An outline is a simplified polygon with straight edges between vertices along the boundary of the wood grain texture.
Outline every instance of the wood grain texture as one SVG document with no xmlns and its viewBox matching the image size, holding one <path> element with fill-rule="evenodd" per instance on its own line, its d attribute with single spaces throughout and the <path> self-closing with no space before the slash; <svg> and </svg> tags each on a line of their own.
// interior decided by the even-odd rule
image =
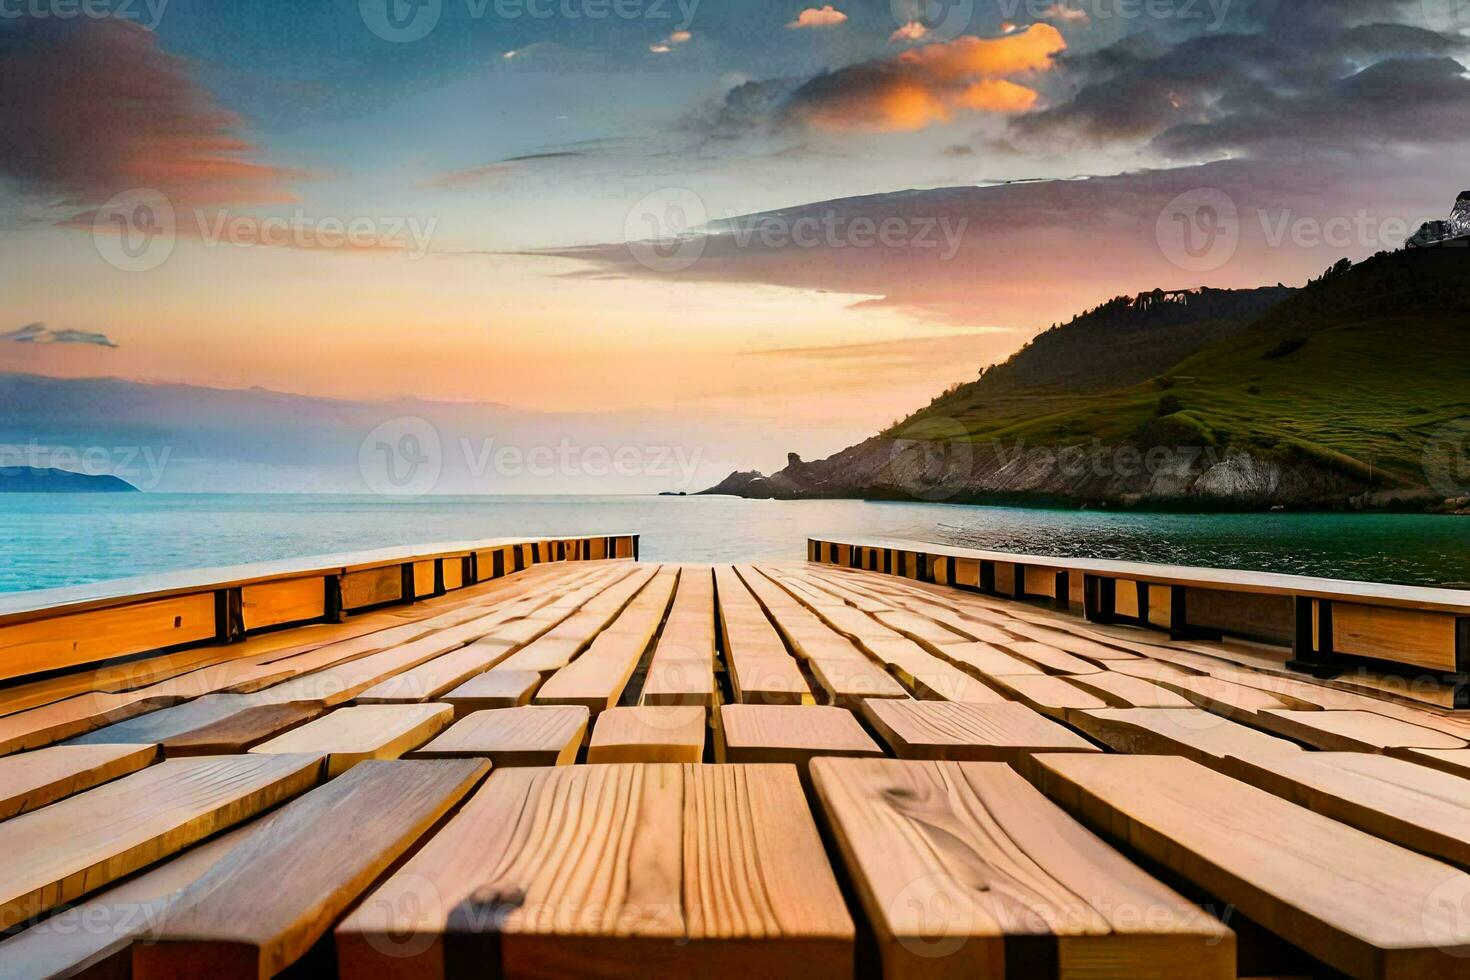
<svg viewBox="0 0 1470 980">
<path fill-rule="evenodd" d="M 533 671 L 492 671 L 471 678 L 438 699 L 454 707 L 456 718 L 462 718 L 475 711 L 523 706 L 529 704 L 541 683 L 541 675 Z"/>
<path fill-rule="evenodd" d="M 291 802 L 253 826 L 249 836 L 200 877 L 169 900 L 146 942 L 134 947 L 133 975 L 137 980 L 197 976 L 254 978 L 275 976 L 300 959 L 362 893 L 481 781 L 491 768 L 487 762 L 470 760 L 364 762 L 348 773 Z"/>
<path fill-rule="evenodd" d="M 575 604 L 569 614 L 551 629 L 504 660 L 495 668 L 507 671 L 533 670 L 547 676 L 567 665 L 592 643 L 599 633 L 614 621 L 625 607 L 657 574 L 659 568 L 635 569 L 631 567 L 617 570 L 628 574 L 613 583 L 599 587 L 584 598 L 574 594 L 567 605 Z M 549 609 L 557 612 L 558 606 L 554 603 Z"/>
<path fill-rule="evenodd" d="M 0 977 L 86 977 L 90 980 L 131 977 L 132 943 L 158 920 L 168 899 L 202 875 L 248 835 L 253 824 L 247 823 L 188 849 L 77 904 L 61 910 L 0 943 Z"/>
<path fill-rule="evenodd" d="M 678 576 L 676 568 L 664 568 L 594 640 L 582 654 L 549 677 L 536 696 L 536 704 L 584 705 L 594 715 L 617 704 L 668 610 Z"/>
<path fill-rule="evenodd" d="M 1295 743 L 1240 724 L 1199 708 L 1177 709 L 1133 708 L 1076 711 L 1069 716 L 1069 724 L 1115 751 L 1131 754 L 1179 755 L 1207 765 L 1215 765 L 1228 756 L 1252 759 L 1262 754 L 1299 753 L 1303 750 Z"/>
<path fill-rule="evenodd" d="M 813 781 L 837 843 L 877 937 L 886 977 L 1100 977 L 1165 980 L 1186 976 L 1235 978 L 1235 938 L 1228 928 L 1139 869 L 1052 804 L 1007 766 L 990 763 L 817 759 L 812 765 Z"/>
<path fill-rule="evenodd" d="M 714 678 L 715 647 L 716 643 L 713 570 L 707 566 L 684 566 L 680 572 L 677 589 L 665 623 L 656 643 L 640 696 L 640 703 L 650 705 L 711 707 L 716 703 L 718 687 Z"/>
<path fill-rule="evenodd" d="M 32 752 L 0 759 L 0 821 L 30 811 L 142 769 L 158 758 L 158 748 L 152 745 L 99 745 L 95 746 L 55 746 Z"/>
<path fill-rule="evenodd" d="M 0 824 L 0 853 L 7 855 L 6 873 L 0 879 L 0 929 L 7 928 L 58 905 L 69 902 L 304 791 L 317 782 L 322 770 L 322 757 L 297 755 L 268 757 L 241 756 L 170 760 Z"/>
<path fill-rule="evenodd" d="M 1464 740 L 1435 730 L 1367 711 L 1316 710 L 1310 711 L 1269 710 L 1259 713 L 1256 723 L 1262 728 L 1322 750 L 1360 752 L 1382 752 L 1390 748 L 1413 748 L 1455 750 L 1469 747 Z"/>
<path fill-rule="evenodd" d="M 342 977 L 436 977 L 462 974 L 625 976 L 631 972 L 723 978 L 771 975 L 845 978 L 852 976 L 854 931 L 792 767 L 651 764 L 499 770 L 454 819 L 336 930 Z"/>
<path fill-rule="evenodd" d="M 161 739 L 161 746 L 165 755 L 170 758 L 191 756 L 240 754 L 267 740 L 290 731 L 321 716 L 325 707 L 316 702 L 295 703 L 246 707 L 218 721 Z"/>
<path fill-rule="evenodd" d="M 1081 627 L 1055 629 L 1028 623 L 1018 623 L 1011 629 L 1019 635 L 1081 658 L 1105 665 L 1112 661 L 1140 659 L 1138 654 L 1080 634 Z"/>
<path fill-rule="evenodd" d="M 1023 705 L 1011 702 L 981 705 L 950 702 L 868 699 L 862 702 L 863 715 L 896 755 L 905 759 L 1019 762 L 1032 753 L 1061 751 L 1082 752 L 1098 751 L 1088 741 Z"/>
<path fill-rule="evenodd" d="M 587 763 L 697 763 L 702 761 L 707 727 L 707 710 L 700 706 L 671 706 L 642 705 L 634 707 L 613 707 L 599 714 L 593 728 L 587 754 Z"/>
<path fill-rule="evenodd" d="M 996 676 L 990 682 L 1008 697 L 1035 711 L 1064 722 L 1071 711 L 1103 709 L 1109 706 L 1105 701 L 1093 694 L 1069 682 L 1069 678 L 1047 675 Z"/>
<path fill-rule="evenodd" d="M 453 724 L 449 729 L 414 753 L 413 758 L 488 758 L 498 767 L 564 766 L 572 764 L 583 741 L 591 715 L 584 706 L 531 706 L 473 712 Z"/>
<path fill-rule="evenodd" d="M 719 617 L 726 661 L 736 699 L 743 703 L 757 704 L 796 705 L 813 702 L 811 691 L 795 659 L 787 649 L 783 640 L 743 581 L 731 566 L 719 566 L 715 570 Z"/>
<path fill-rule="evenodd" d="M 1121 708 L 1190 708 L 1194 705 L 1181 695 L 1156 683 L 1110 670 L 1099 674 L 1068 677 L 1068 682 L 1098 697 L 1110 707 Z"/>
<path fill-rule="evenodd" d="M 1006 653 L 988 643 L 976 641 L 942 647 L 939 654 L 962 669 L 976 676 L 1043 675 L 1043 670 L 1032 663 Z"/>
<path fill-rule="evenodd" d="M 1458 904 L 1470 891 L 1470 875 L 1342 824 L 1182 758 L 1134 756 L 1038 756 L 1032 776 L 1047 795 L 1094 826 L 1104 827 L 1132 848 L 1338 970 L 1356 977 L 1470 976 L 1470 924 Z"/>
<path fill-rule="evenodd" d="M 1075 656 L 1053 646 L 1036 641 L 1027 640 L 1007 643 L 1004 648 L 1009 652 L 1024 658 L 1039 667 L 1044 673 L 1058 675 L 1084 675 L 1098 673 L 1103 669 L 1091 662 Z"/>
<path fill-rule="evenodd" d="M 1402 749 L 1389 749 L 1387 754 L 1466 778 L 1470 778 L 1470 749 L 1443 750 L 1408 748 Z"/>
<path fill-rule="evenodd" d="M 202 594 L 157 600 L 0 627 L 0 679 L 8 679 L 209 639 L 215 635 L 213 594 Z"/>
<path fill-rule="evenodd" d="M 1257 757 L 1249 762 L 1228 758 L 1222 772 L 1282 798 L 1379 837 L 1465 867 L 1470 867 L 1470 781 L 1408 760 L 1357 751 L 1338 752 L 1310 752 Z"/>
<path fill-rule="evenodd" d="M 1162 678 L 1155 683 L 1180 695 L 1198 707 L 1226 717 L 1249 723 L 1254 722 L 1261 713 L 1271 710 L 1288 710 L 1298 707 L 1307 707 L 1315 711 L 1315 706 L 1308 706 L 1285 697 L 1210 676 Z"/>
<path fill-rule="evenodd" d="M 720 707 L 720 723 L 717 741 L 717 761 L 732 763 L 792 763 L 805 773 L 812 758 L 819 756 L 854 757 L 881 757 L 884 753 L 848 709 L 835 707 L 811 706 L 726 704 Z"/>
<path fill-rule="evenodd" d="M 336 776 L 365 761 L 395 759 L 427 742 L 452 722 L 454 712 L 450 706 L 439 704 L 410 704 L 406 705 L 373 705 L 343 708 L 256 746 L 248 751 L 255 754 L 290 754 L 308 752 L 328 755 L 328 774 Z"/>
</svg>

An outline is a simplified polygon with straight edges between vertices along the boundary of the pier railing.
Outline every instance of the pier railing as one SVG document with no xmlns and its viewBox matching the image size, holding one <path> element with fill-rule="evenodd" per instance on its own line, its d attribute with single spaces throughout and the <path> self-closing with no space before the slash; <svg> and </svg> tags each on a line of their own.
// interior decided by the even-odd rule
<svg viewBox="0 0 1470 980">
<path fill-rule="evenodd" d="M 90 665 L 144 654 L 239 641 L 252 634 L 315 622 L 339 622 L 354 614 L 438 596 L 547 562 L 638 558 L 639 535 L 617 534 L 585 537 L 503 538 L 362 552 L 125 579 L 0 596 L 0 681 Z"/>
<path fill-rule="evenodd" d="M 807 543 L 810 561 L 882 572 L 1011 599 L 1045 601 L 1077 611 L 1096 623 L 1123 623 L 1163 631 L 1175 638 L 1238 638 L 1290 648 L 1290 668 L 1321 675 L 1357 665 L 1432 673 L 1453 687 L 1455 708 L 1470 708 L 1470 592 L 1237 570 L 991 552 L 910 541 L 814 538 Z"/>
</svg>

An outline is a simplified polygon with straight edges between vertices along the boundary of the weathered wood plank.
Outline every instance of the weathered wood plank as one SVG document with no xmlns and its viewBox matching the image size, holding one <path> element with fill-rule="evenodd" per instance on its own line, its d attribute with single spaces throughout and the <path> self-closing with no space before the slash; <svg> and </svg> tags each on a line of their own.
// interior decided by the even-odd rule
<svg viewBox="0 0 1470 980">
<path fill-rule="evenodd" d="M 815 706 L 725 704 L 720 707 L 720 724 L 717 729 L 716 760 L 723 763 L 795 764 L 805 777 L 811 760 L 818 756 L 853 757 L 882 757 L 883 751 L 846 708 Z"/>
<path fill-rule="evenodd" d="M 719 614 L 727 667 L 736 699 L 749 704 L 797 705 L 813 702 L 811 691 L 796 661 L 763 610 L 733 568 L 726 565 L 715 568 Z"/>
<path fill-rule="evenodd" d="M 533 671 L 492 671 L 474 676 L 437 700 L 453 705 L 457 719 L 476 711 L 523 706 L 529 704 L 541 683 L 541 675 Z"/>
<path fill-rule="evenodd" d="M 1010 768 L 999 764 L 820 759 L 812 763 L 813 783 L 870 922 L 874 925 L 886 977 L 1105 977 L 1168 980 L 1185 975 L 1234 980 L 1235 938 L 1228 928 L 1133 865 L 1042 796 Z"/>
<path fill-rule="evenodd" d="M 1045 675 L 1013 675 L 994 677 L 991 682 L 1008 696 L 1035 711 L 1061 721 L 1067 721 L 1070 711 L 1103 709 L 1109 707 L 1105 701 L 1093 694 L 1069 682 L 1069 678 Z"/>
<path fill-rule="evenodd" d="M 1236 906 L 1246 917 L 1342 972 L 1358 977 L 1470 976 L 1470 922 L 1462 913 L 1461 900 L 1470 893 L 1470 875 L 1342 824 L 1182 758 L 1125 756 L 1090 757 L 1054 755 L 1036 757 L 1032 777 L 1048 796 L 1212 896 Z"/>
<path fill-rule="evenodd" d="M 1019 762 L 1033 753 L 1065 751 L 1078 752 L 1098 752 L 1090 742 L 1022 705 L 1011 702 L 996 704 L 967 704 L 950 702 L 879 699 L 865 699 L 862 704 L 863 715 L 896 755 L 905 759 Z"/>
<path fill-rule="evenodd" d="M 55 746 L 32 752 L 0 759 L 0 820 L 22 814 L 142 769 L 157 760 L 159 750 L 153 745 L 99 745 L 95 746 Z"/>
<path fill-rule="evenodd" d="M 1215 765 L 1228 756 L 1253 759 L 1262 754 L 1302 752 L 1301 747 L 1295 743 L 1237 723 L 1199 708 L 1176 709 L 1134 708 L 1077 711 L 1069 715 L 1069 724 L 1116 751 L 1131 754 L 1179 755 L 1207 765 Z"/>
<path fill-rule="evenodd" d="M 474 712 L 453 724 L 449 729 L 414 753 L 411 758 L 488 758 L 498 767 L 564 766 L 573 764 L 589 725 L 590 712 L 583 706 L 556 705 L 552 706 L 531 705 L 527 706 Z"/>
<path fill-rule="evenodd" d="M 1103 673 L 1068 677 L 1067 681 L 1107 702 L 1107 706 L 1118 708 L 1189 708 L 1195 706 L 1181 695 L 1155 683 L 1110 670 Z"/>
<path fill-rule="evenodd" d="M 587 763 L 697 763 L 702 761 L 707 727 L 706 709 L 701 706 L 640 705 L 635 707 L 613 707 L 599 714 L 592 732 L 587 755 Z"/>
<path fill-rule="evenodd" d="M 664 568 L 594 640 L 582 654 L 548 678 L 536 695 L 535 703 L 583 705 L 595 716 L 600 712 L 617 705 L 634 672 L 662 622 L 673 595 L 678 573 L 674 568 Z"/>
<path fill-rule="evenodd" d="M 630 972 L 709 977 L 789 976 L 849 978 L 852 974 L 854 930 L 792 768 L 776 766 L 702 766 L 662 764 L 499 770 L 454 819 L 338 928 L 336 938 L 342 977 L 435 977 L 467 974 L 625 976 Z"/>
<path fill-rule="evenodd" d="M 321 716 L 325 707 L 315 702 L 283 704 L 247 707 L 219 721 L 164 738 L 160 744 L 167 757 L 240 754 L 269 739 L 290 731 Z"/>
<path fill-rule="evenodd" d="M 0 852 L 8 856 L 5 874 L 0 877 L 0 929 L 5 929 L 63 903 L 69 902 L 295 795 L 312 786 L 322 774 L 321 755 L 264 757 L 241 756 L 170 760 L 0 824 Z"/>
<path fill-rule="evenodd" d="M 328 755 L 328 774 L 336 776 L 365 761 L 395 759 L 425 743 L 449 725 L 453 717 L 452 707 L 440 704 L 374 705 L 343 708 L 249 749 L 252 754 L 292 754 L 308 752 Z"/>
<path fill-rule="evenodd" d="M 718 690 L 714 675 L 716 645 L 713 570 L 706 566 L 686 566 L 681 569 L 677 589 L 666 621 L 657 641 L 641 693 L 641 703 L 647 705 L 711 707 L 715 704 Z"/>
<path fill-rule="evenodd" d="M 133 976 L 139 980 L 188 976 L 256 978 L 274 976 L 300 959 L 362 893 L 481 781 L 491 768 L 486 762 L 470 760 L 364 762 L 348 773 L 291 802 L 253 826 L 250 835 L 204 874 L 169 900 L 157 924 L 133 951 Z"/>
<path fill-rule="evenodd" d="M 1309 752 L 1256 757 L 1250 761 L 1226 759 L 1223 772 L 1282 798 L 1379 837 L 1465 867 L 1470 867 L 1470 780 L 1403 759 L 1359 751 Z"/>
<path fill-rule="evenodd" d="M 1436 730 L 1366 711 L 1309 711 L 1270 710 L 1259 713 L 1255 722 L 1258 726 L 1274 733 L 1303 742 L 1315 748 L 1330 751 L 1381 752 L 1391 748 L 1413 748 L 1455 750 L 1469 748 L 1464 740 Z"/>
</svg>

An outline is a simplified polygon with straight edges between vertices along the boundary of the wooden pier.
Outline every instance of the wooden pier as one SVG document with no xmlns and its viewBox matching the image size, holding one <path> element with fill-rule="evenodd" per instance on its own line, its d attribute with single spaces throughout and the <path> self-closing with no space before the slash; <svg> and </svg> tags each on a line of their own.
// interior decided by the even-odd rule
<svg viewBox="0 0 1470 980">
<path fill-rule="evenodd" d="M 705 566 L 639 562 L 636 535 L 466 543 L 162 577 L 7 597 L 0 610 L 0 977 L 553 977 L 557 976 L 1139 978 L 1470 976 L 1470 719 L 1464 708 L 1470 596 L 1443 590 L 977 552 L 907 542 L 809 541 L 807 561 Z"/>
</svg>

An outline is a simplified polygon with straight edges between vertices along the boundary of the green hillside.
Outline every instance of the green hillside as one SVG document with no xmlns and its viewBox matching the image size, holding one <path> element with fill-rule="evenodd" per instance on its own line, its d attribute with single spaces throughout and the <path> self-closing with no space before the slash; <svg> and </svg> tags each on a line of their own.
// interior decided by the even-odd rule
<svg viewBox="0 0 1470 980">
<path fill-rule="evenodd" d="M 1470 248 L 1446 248 L 1385 253 L 1353 267 L 1343 263 L 1301 291 L 1283 291 L 1248 320 L 1210 315 L 1169 325 L 1167 343 L 1149 345 L 1146 332 L 1118 331 L 1117 351 L 1092 314 L 1049 332 L 977 381 L 948 393 L 886 433 L 915 439 L 933 431 L 952 438 L 955 421 L 975 440 L 1061 446 L 1099 442 L 1109 445 L 1214 447 L 1219 450 L 1247 450 L 1262 458 L 1318 463 L 1386 487 L 1424 485 L 1423 454 L 1426 439 L 1447 425 L 1470 416 Z M 1207 339 L 1207 343 L 1161 366 L 1156 352 L 1175 353 L 1181 334 Z M 1134 360 L 1139 376 L 1119 376 L 1116 365 Z M 1089 364 L 1103 364 L 1103 385 Z M 1154 358 L 1137 356 L 1150 347 Z"/>
</svg>

